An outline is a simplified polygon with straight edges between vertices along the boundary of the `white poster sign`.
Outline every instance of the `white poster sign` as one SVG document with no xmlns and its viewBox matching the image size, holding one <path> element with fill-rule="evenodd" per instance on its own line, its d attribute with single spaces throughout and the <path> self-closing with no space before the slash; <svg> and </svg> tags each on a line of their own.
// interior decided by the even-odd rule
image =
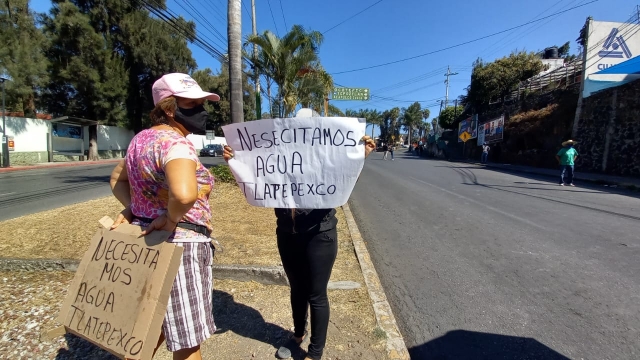
<svg viewBox="0 0 640 360">
<path fill-rule="evenodd" d="M 585 64 L 585 77 L 621 63 L 640 55 L 640 25 L 633 23 L 603 22 L 599 21 L 591 21 L 590 26 L 590 33 L 588 39 L 588 43 L 587 60 Z M 585 89 L 584 96 L 589 96 L 590 92 Z"/>
<path fill-rule="evenodd" d="M 234 157 L 228 162 L 241 190 L 250 204 L 256 206 L 274 208 L 299 208 L 314 209 L 333 208 L 343 205 L 347 202 L 364 164 L 365 148 L 361 138 L 365 135 L 366 119 L 327 117 L 269 119 L 226 125 L 223 129 L 227 143 L 234 151 Z"/>
</svg>

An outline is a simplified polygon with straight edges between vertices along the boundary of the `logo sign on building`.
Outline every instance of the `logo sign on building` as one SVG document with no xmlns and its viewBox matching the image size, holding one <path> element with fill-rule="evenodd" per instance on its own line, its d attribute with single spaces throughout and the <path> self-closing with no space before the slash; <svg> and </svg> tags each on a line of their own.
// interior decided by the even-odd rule
<svg viewBox="0 0 640 360">
<path fill-rule="evenodd" d="M 479 130 L 484 134 L 478 137 L 478 144 L 481 145 L 485 143 L 492 143 L 499 142 L 503 140 L 504 130 L 504 118 L 502 115 L 501 117 L 487 122 L 479 126 Z"/>
<path fill-rule="evenodd" d="M 587 60 L 585 64 L 585 79 L 590 75 L 617 65 L 637 56 L 640 52 L 640 25 L 629 23 L 591 21 L 589 25 L 590 33 L 588 40 Z M 591 93 L 585 89 L 584 97 Z"/>
<path fill-rule="evenodd" d="M 339 88 L 334 88 L 332 95 L 332 100 L 346 100 L 367 101 L 370 99 L 370 92 L 368 88 L 346 88 L 343 87 Z"/>
</svg>

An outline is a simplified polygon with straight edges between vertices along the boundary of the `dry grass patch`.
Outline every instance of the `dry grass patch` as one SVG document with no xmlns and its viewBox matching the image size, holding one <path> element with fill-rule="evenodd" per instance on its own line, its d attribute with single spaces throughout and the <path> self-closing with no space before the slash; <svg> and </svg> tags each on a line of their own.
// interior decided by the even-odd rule
<svg viewBox="0 0 640 360">
<path fill-rule="evenodd" d="M 108 215 L 114 218 L 122 209 L 122 205 L 113 197 L 107 197 L 76 204 L 0 222 L 0 254 L 4 257 L 27 258 L 59 258 L 80 259 L 87 249 L 91 238 L 100 226 L 98 222 L 103 216 Z"/>
</svg>

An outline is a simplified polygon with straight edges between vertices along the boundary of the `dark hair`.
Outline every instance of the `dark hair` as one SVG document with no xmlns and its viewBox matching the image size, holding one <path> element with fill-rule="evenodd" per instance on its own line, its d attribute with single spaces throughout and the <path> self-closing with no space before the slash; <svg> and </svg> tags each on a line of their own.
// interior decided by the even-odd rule
<svg viewBox="0 0 640 360">
<path fill-rule="evenodd" d="M 151 112 L 150 117 L 153 125 L 168 124 L 169 120 L 166 113 L 167 112 L 175 113 L 177 109 L 177 102 L 175 97 L 171 96 L 166 98 L 159 101 Z"/>
</svg>

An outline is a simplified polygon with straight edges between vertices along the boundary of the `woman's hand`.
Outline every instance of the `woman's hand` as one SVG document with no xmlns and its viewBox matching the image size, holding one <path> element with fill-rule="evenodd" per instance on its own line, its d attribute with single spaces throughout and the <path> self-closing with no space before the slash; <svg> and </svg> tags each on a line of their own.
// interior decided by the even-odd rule
<svg viewBox="0 0 640 360">
<path fill-rule="evenodd" d="M 131 207 L 127 207 L 119 213 L 116 219 L 110 229 L 111 230 L 116 229 L 119 225 L 124 224 L 129 224 L 132 222 L 133 218 L 133 214 L 130 208 Z"/>
<path fill-rule="evenodd" d="M 233 159 L 234 154 L 233 150 L 230 146 L 226 145 L 224 147 L 223 157 L 226 162 L 228 162 L 232 157 Z"/>
<path fill-rule="evenodd" d="M 365 158 L 369 156 L 371 154 L 370 153 L 374 151 L 376 147 L 374 140 L 370 137 L 366 135 L 361 139 L 365 144 Z"/>
<path fill-rule="evenodd" d="M 165 213 L 152 221 L 152 222 L 143 232 L 142 230 L 141 236 L 147 235 L 156 230 L 166 231 L 170 232 L 174 232 L 177 226 L 177 222 L 171 221 Z"/>
</svg>

